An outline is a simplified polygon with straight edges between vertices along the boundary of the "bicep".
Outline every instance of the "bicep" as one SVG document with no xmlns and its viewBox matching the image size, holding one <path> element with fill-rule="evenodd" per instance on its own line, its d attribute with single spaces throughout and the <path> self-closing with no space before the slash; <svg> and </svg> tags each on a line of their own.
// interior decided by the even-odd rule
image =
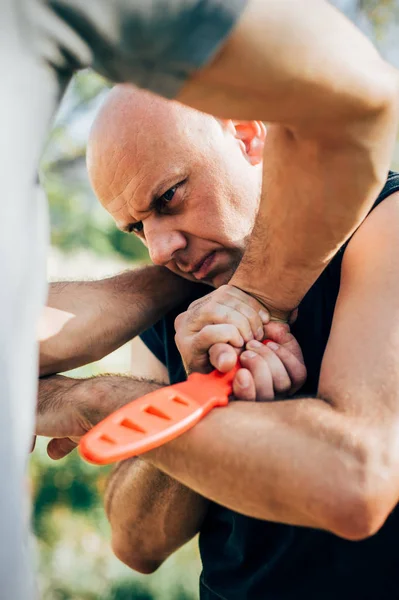
<svg viewBox="0 0 399 600">
<path fill-rule="evenodd" d="M 196 74 L 181 90 L 177 99 L 198 109 L 219 116 L 280 122 L 294 125 L 302 124 L 305 118 L 307 132 L 312 128 L 338 122 L 350 116 L 358 118 L 367 101 L 371 102 L 376 94 L 371 87 L 373 79 L 369 70 L 359 69 L 359 64 L 369 65 L 378 78 L 376 51 L 368 40 L 345 19 L 342 14 L 326 2 L 315 1 L 299 2 L 282 2 L 278 0 L 251 0 L 234 30 L 214 60 Z M 347 49 L 348 43 L 353 51 L 348 54 Z M 245 69 L 236 67 L 245 64 Z"/>
<path fill-rule="evenodd" d="M 166 367 L 151 351 L 141 339 L 140 337 L 135 337 L 131 343 L 131 373 L 136 377 L 155 380 L 169 385 L 170 381 L 168 371 Z"/>
<path fill-rule="evenodd" d="M 323 360 L 319 386 L 319 393 L 333 402 L 338 409 L 364 420 L 369 426 L 389 422 L 393 425 L 399 421 L 399 194 L 396 193 L 379 205 L 364 222 L 350 242 L 343 259 L 340 290 L 336 306 L 330 337 Z"/>
</svg>

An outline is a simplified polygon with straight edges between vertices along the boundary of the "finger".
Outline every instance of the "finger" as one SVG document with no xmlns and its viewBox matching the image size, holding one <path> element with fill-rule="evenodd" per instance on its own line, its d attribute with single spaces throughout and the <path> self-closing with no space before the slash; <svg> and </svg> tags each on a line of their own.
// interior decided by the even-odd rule
<svg viewBox="0 0 399 600">
<path fill-rule="evenodd" d="M 270 318 L 270 315 L 267 309 L 256 299 L 240 289 L 230 285 L 220 287 L 217 292 L 224 290 L 224 292 L 219 300 L 220 303 L 225 303 L 244 315 L 250 322 L 254 338 L 261 340 L 263 339 L 263 325 L 269 322 Z"/>
<path fill-rule="evenodd" d="M 235 366 L 239 352 L 239 350 L 234 348 L 230 345 L 225 343 L 218 343 L 211 346 L 209 350 L 209 360 L 213 367 L 223 373 L 225 373 L 229 371 Z"/>
<path fill-rule="evenodd" d="M 217 368 L 223 372 L 227 372 L 235 365 L 237 356 L 236 349 L 242 349 L 244 342 L 236 327 L 229 325 L 208 325 L 192 338 L 188 337 L 184 338 L 176 334 L 176 344 L 180 352 L 185 359 L 188 371 L 208 372 L 210 366 Z M 226 352 L 220 363 L 218 357 L 215 364 L 210 360 L 209 351 L 214 345 L 218 346 L 218 344 L 224 345 Z M 216 352 L 215 356 L 219 357 L 220 352 Z"/>
<path fill-rule="evenodd" d="M 197 331 L 205 325 L 211 323 L 231 323 L 236 325 L 240 330 L 246 341 L 250 339 L 263 339 L 263 324 L 269 321 L 269 314 L 258 301 L 241 291 L 231 286 L 221 286 L 220 288 L 208 296 L 202 303 L 196 302 L 191 305 L 183 317 L 178 317 L 175 322 L 175 327 L 181 326 L 185 323 L 191 331 Z"/>
<path fill-rule="evenodd" d="M 196 300 L 189 306 L 189 310 L 197 310 L 202 308 L 211 298 L 215 297 L 223 304 L 224 302 L 234 306 L 234 302 L 238 300 L 245 305 L 251 307 L 259 316 L 263 324 L 269 323 L 270 317 L 269 311 L 255 298 L 242 290 L 230 284 L 222 285 L 218 289 L 207 296 Z"/>
<path fill-rule="evenodd" d="M 263 324 L 269 323 L 270 319 L 270 314 L 266 307 L 262 304 L 255 298 L 242 290 L 234 286 L 228 284 L 223 287 L 226 287 L 228 292 L 237 298 L 241 300 L 241 302 L 252 308 L 259 316 Z"/>
<path fill-rule="evenodd" d="M 233 299 L 229 304 L 231 309 L 244 316 L 247 320 L 251 329 L 252 335 L 254 339 L 262 340 L 264 336 L 264 324 L 258 312 L 252 308 L 252 307 L 238 299 Z"/>
<path fill-rule="evenodd" d="M 217 303 L 219 302 L 210 304 L 204 306 L 200 313 L 199 311 L 195 317 L 195 318 L 188 314 L 188 324 L 189 330 L 193 333 L 201 331 L 205 327 L 209 325 L 223 324 L 227 324 L 235 326 L 243 338 L 245 342 L 252 340 L 254 337 L 250 323 L 244 315 L 233 308 L 225 304 Z"/>
<path fill-rule="evenodd" d="M 302 362 L 304 363 L 301 349 L 296 339 L 292 334 L 288 325 L 274 322 L 265 326 L 265 336 L 280 345 L 284 347 L 291 352 Z"/>
<path fill-rule="evenodd" d="M 282 362 L 289 377 L 291 382 L 290 389 L 286 391 L 291 395 L 298 391 L 302 387 L 306 380 L 307 374 L 306 368 L 303 362 L 288 349 L 273 342 L 269 342 L 266 346 L 270 349 L 277 355 Z"/>
<path fill-rule="evenodd" d="M 234 396 L 237 400 L 248 401 L 256 401 L 256 394 L 255 383 L 252 376 L 250 372 L 246 369 L 241 368 L 237 372 L 234 378 L 233 383 L 233 392 Z"/>
<path fill-rule="evenodd" d="M 286 394 L 291 388 L 291 381 L 283 362 L 272 348 L 268 347 L 270 343 L 266 346 L 262 345 L 256 341 L 252 341 L 247 346 L 248 349 L 257 351 L 263 359 L 267 362 L 269 370 L 272 376 L 273 386 L 275 394 Z"/>
<path fill-rule="evenodd" d="M 193 348 L 194 352 L 201 351 L 199 352 L 208 351 L 211 346 L 218 343 L 230 344 L 236 348 L 241 348 L 244 346 L 245 342 L 236 326 L 228 324 L 219 324 L 217 325 L 205 325 L 193 338 Z"/>
<path fill-rule="evenodd" d="M 52 439 L 48 444 L 47 448 L 47 452 L 50 458 L 54 460 L 58 460 L 65 457 L 67 455 L 77 446 L 77 443 L 73 441 L 68 438 L 62 438 L 58 439 Z"/>
<path fill-rule="evenodd" d="M 250 350 L 245 350 L 240 356 L 240 361 L 243 367 L 251 373 L 255 384 L 256 392 L 256 401 L 270 401 L 274 399 L 274 392 L 272 376 L 267 363 L 258 352 Z"/>
</svg>

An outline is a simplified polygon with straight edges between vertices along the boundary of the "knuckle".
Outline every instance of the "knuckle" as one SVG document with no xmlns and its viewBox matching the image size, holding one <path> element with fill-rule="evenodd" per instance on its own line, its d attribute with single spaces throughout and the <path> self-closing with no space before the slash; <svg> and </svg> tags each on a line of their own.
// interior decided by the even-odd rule
<svg viewBox="0 0 399 600">
<path fill-rule="evenodd" d="M 195 300 L 189 304 L 187 309 L 188 311 L 193 310 L 199 305 L 201 299 L 196 299 L 198 300 Z"/>
<path fill-rule="evenodd" d="M 224 284 L 218 288 L 217 292 L 220 296 L 224 297 L 231 294 L 231 286 L 228 285 L 228 284 Z"/>
<path fill-rule="evenodd" d="M 184 312 L 185 313 L 181 313 L 175 318 L 174 323 L 175 330 L 176 330 L 183 326 L 185 322 L 186 317 L 186 313 Z"/>
<path fill-rule="evenodd" d="M 176 345 L 180 350 L 182 338 L 179 334 L 180 333 L 176 332 L 174 339 Z"/>
<path fill-rule="evenodd" d="M 298 372 L 296 378 L 296 383 L 302 385 L 305 383 L 307 376 L 307 371 L 305 366 L 301 364 L 300 369 L 299 367 Z"/>
<path fill-rule="evenodd" d="M 203 327 L 196 337 L 196 345 L 198 346 L 202 346 L 206 344 L 211 344 L 213 340 L 217 339 L 216 338 L 216 336 L 213 325 L 208 325 L 204 327 Z"/>
<path fill-rule="evenodd" d="M 212 303 L 208 303 L 201 311 L 201 317 L 202 321 L 207 322 L 212 322 L 217 319 L 219 311 L 218 309 L 218 305 L 213 302 Z"/>
<path fill-rule="evenodd" d="M 287 377 L 282 377 L 277 379 L 274 384 L 275 390 L 279 392 L 280 393 L 284 393 L 288 392 L 291 388 L 292 384 L 291 380 Z"/>
</svg>

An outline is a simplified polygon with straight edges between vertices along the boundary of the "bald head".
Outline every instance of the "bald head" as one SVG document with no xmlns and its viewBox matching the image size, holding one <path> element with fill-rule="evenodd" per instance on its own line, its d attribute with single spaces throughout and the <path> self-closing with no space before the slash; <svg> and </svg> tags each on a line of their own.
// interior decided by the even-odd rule
<svg viewBox="0 0 399 600">
<path fill-rule="evenodd" d="M 164 99 L 149 92 L 129 85 L 117 85 L 109 93 L 93 124 L 89 137 L 87 151 L 87 164 L 89 176 L 94 190 L 102 203 L 107 203 L 111 193 L 116 193 L 127 183 L 131 170 L 140 167 L 140 161 L 153 160 L 168 151 L 168 147 L 178 136 L 196 133 L 203 134 L 212 127 L 220 126 L 214 118 L 174 101 Z M 114 188 L 112 192 L 108 187 L 112 180 Z"/>
<path fill-rule="evenodd" d="M 224 122 L 173 101 L 169 101 L 127 85 L 118 85 L 110 92 L 93 125 L 88 143 L 87 158 L 89 177 L 97 197 L 121 229 L 138 235 L 148 248 L 152 261 L 190 279 L 200 279 L 217 286 L 230 278 L 243 253 L 247 237 L 253 225 L 258 203 L 261 173 L 257 156 L 261 156 L 262 128 L 259 124 Z M 206 262 L 208 270 L 195 275 L 199 264 L 209 255 L 215 256 L 214 263 Z"/>
</svg>

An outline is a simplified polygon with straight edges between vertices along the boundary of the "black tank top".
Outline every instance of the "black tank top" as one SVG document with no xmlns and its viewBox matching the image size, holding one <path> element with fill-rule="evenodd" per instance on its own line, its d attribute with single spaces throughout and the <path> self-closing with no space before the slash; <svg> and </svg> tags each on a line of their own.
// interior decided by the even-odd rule
<svg viewBox="0 0 399 600">
<path fill-rule="evenodd" d="M 399 598 L 399 507 L 394 511 L 377 534 L 363 541 L 351 542 L 324 531 L 263 521 L 244 516 L 211 502 L 200 535 L 200 548 L 203 567 L 200 584 L 202 600 L 391 600 Z M 335 304 L 339 290 L 342 258 L 345 250 L 345 245 L 327 267 L 300 304 L 298 318 L 292 329 L 302 349 L 308 374 L 307 381 L 300 391 L 300 395 L 314 396 L 317 392 L 321 363 L 330 332 Z M 174 319 L 194 299 L 210 292 L 208 287 L 198 285 L 195 296 L 172 312 L 141 336 L 151 351 L 167 366 L 172 383 L 185 380 L 185 372 L 174 341 Z M 373 208 L 390 195 L 399 190 L 399 174 L 391 172 L 385 185 Z"/>
</svg>

